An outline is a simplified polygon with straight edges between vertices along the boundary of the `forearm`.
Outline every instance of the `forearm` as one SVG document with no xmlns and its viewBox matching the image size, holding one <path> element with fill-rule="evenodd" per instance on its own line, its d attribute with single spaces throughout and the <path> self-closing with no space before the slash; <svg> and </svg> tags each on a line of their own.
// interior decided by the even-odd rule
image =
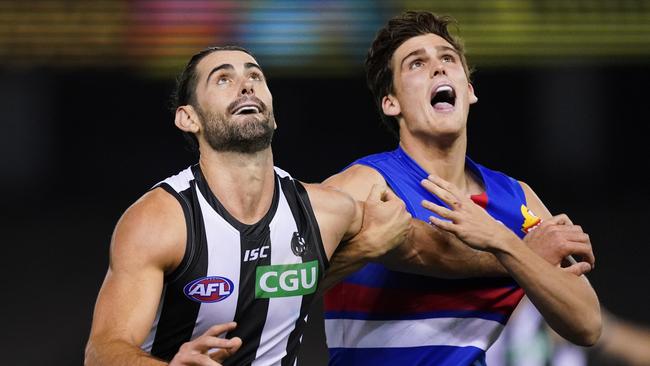
<svg viewBox="0 0 650 366">
<path fill-rule="evenodd" d="M 356 236 L 340 244 L 330 259 L 329 263 L 329 267 L 323 279 L 320 284 L 319 292 L 323 293 L 329 289 L 349 275 L 362 268 L 374 255 L 367 250 L 367 245 L 364 244 L 366 240 L 371 240 L 363 231 Z"/>
<path fill-rule="evenodd" d="M 123 340 L 100 341 L 96 340 L 91 340 L 86 348 L 84 365 L 87 366 L 120 366 L 124 365 L 143 366 L 156 366 L 167 365 L 167 363 L 154 358 L 149 354 Z"/>
<path fill-rule="evenodd" d="M 437 229 L 420 220 L 413 219 L 409 235 L 404 243 L 380 259 L 381 263 L 394 270 L 431 276 L 435 277 L 452 279 L 461 278 L 507 276 L 507 272 L 494 255 L 488 252 L 476 250 L 468 246 L 454 236 Z"/>
<path fill-rule="evenodd" d="M 642 325 L 626 320 L 621 319 L 603 309 L 603 334 L 596 346 L 595 350 L 599 356 L 603 356 L 609 360 L 616 362 L 632 365 L 650 365 L 650 333 L 650 329 Z"/>
<path fill-rule="evenodd" d="M 514 237 L 506 241 L 507 243 L 494 253 L 509 273 L 520 285 L 551 327 L 559 334 L 568 340 L 579 345 L 588 346 L 594 344 L 600 336 L 602 323 L 598 299 L 593 289 L 584 277 L 579 277 L 550 264 L 527 247 L 523 242 Z"/>
</svg>

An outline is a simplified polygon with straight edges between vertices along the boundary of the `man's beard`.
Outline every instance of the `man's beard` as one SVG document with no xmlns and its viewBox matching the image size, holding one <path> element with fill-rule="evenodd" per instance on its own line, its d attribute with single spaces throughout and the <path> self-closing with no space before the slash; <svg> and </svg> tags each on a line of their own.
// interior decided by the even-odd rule
<svg viewBox="0 0 650 366">
<path fill-rule="evenodd" d="M 263 105 L 262 116 L 262 120 L 256 115 L 237 117 L 241 120 L 236 122 L 232 119 L 228 119 L 224 114 L 210 111 L 206 112 L 199 107 L 197 111 L 205 127 L 205 137 L 207 142 L 215 151 L 244 153 L 249 154 L 255 153 L 265 149 L 270 146 L 274 132 L 273 126 L 275 125 L 273 113 Z"/>
</svg>

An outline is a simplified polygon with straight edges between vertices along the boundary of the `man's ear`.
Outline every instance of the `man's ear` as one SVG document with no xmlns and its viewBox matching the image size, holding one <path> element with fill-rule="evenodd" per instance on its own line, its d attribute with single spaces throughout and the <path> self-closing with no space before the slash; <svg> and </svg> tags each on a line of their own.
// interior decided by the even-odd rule
<svg viewBox="0 0 650 366">
<path fill-rule="evenodd" d="M 389 94 L 389 95 L 382 97 L 382 110 L 385 115 L 393 117 L 397 116 L 401 113 L 401 109 L 398 101 L 393 95 Z"/>
<path fill-rule="evenodd" d="M 469 103 L 472 104 L 476 103 L 478 100 L 478 98 L 475 93 L 473 85 L 470 83 L 468 83 L 469 90 L 470 94 Z"/>
<path fill-rule="evenodd" d="M 194 133 L 198 133 L 201 129 L 201 125 L 197 115 L 194 109 L 191 105 L 186 105 L 177 107 L 175 114 L 175 125 L 181 130 L 185 132 Z"/>
</svg>

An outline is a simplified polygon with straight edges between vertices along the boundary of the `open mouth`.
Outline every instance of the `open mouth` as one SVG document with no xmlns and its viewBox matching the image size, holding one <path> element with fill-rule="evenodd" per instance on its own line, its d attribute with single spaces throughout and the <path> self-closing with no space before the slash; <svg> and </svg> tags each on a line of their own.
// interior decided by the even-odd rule
<svg viewBox="0 0 650 366">
<path fill-rule="evenodd" d="M 454 89 L 449 85 L 441 85 L 436 88 L 432 96 L 431 105 L 437 110 L 447 110 L 453 108 L 455 104 L 456 95 Z"/>
<path fill-rule="evenodd" d="M 234 115 L 240 115 L 255 114 L 260 113 L 260 109 L 258 106 L 252 105 L 243 105 L 238 107 L 231 113 Z"/>
</svg>

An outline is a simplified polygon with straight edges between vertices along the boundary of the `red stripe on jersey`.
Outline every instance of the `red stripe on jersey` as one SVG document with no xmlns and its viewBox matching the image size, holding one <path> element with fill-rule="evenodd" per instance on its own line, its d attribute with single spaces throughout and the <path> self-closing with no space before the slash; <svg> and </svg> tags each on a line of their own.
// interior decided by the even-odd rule
<svg viewBox="0 0 650 366">
<path fill-rule="evenodd" d="M 486 209 L 488 202 L 488 197 L 486 191 L 482 193 L 477 195 L 471 195 L 470 198 L 477 204 L 483 208 Z"/>
<path fill-rule="evenodd" d="M 326 311 L 403 314 L 442 311 L 481 311 L 498 313 L 509 316 L 524 294 L 523 290 L 518 287 L 493 288 L 478 290 L 456 290 L 438 293 L 425 293 L 412 290 L 401 289 L 371 288 L 359 285 L 346 283 L 340 283 L 329 291 L 324 301 Z"/>
</svg>

